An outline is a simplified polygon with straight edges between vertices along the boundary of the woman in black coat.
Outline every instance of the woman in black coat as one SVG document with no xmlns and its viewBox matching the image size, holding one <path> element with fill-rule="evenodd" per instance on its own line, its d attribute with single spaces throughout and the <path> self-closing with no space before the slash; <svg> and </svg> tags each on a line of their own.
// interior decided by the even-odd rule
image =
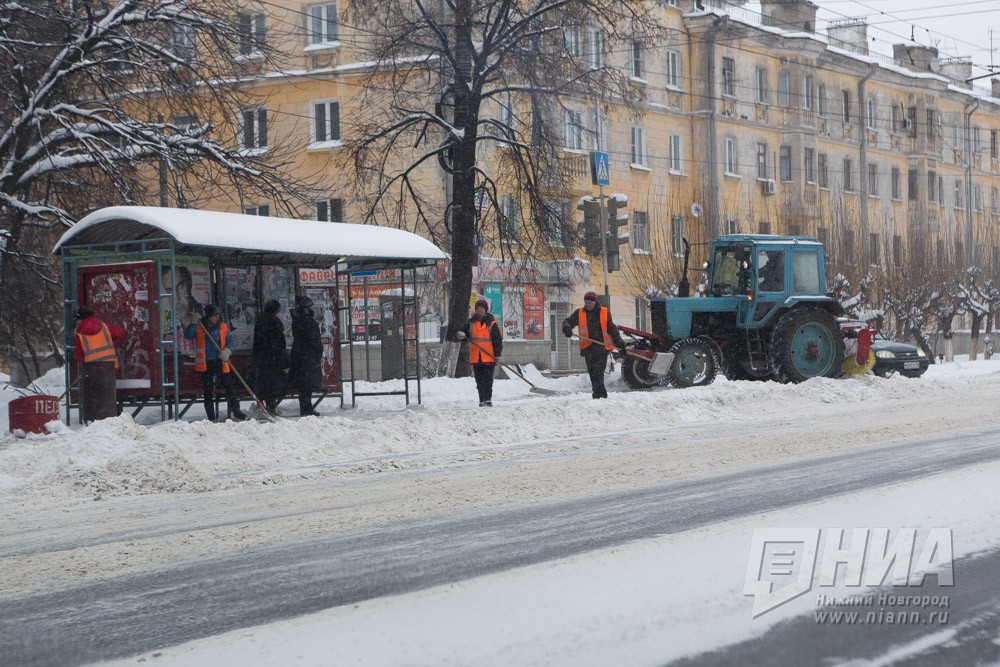
<svg viewBox="0 0 1000 667">
<path fill-rule="evenodd" d="M 257 388 L 269 413 L 275 414 L 279 402 L 287 394 L 287 383 L 285 372 L 289 365 L 283 324 L 278 316 L 282 305 L 276 300 L 272 299 L 265 303 L 263 316 L 257 322 L 254 332 L 253 355 L 255 361 Z"/>
<path fill-rule="evenodd" d="M 302 416 L 319 416 L 312 406 L 312 392 L 322 389 L 322 366 L 323 346 L 320 334 L 320 327 L 314 316 L 312 299 L 305 296 L 296 297 L 296 306 L 292 312 L 292 322 L 293 342 L 291 351 L 290 382 L 297 389 L 299 396 L 300 412 Z"/>
</svg>

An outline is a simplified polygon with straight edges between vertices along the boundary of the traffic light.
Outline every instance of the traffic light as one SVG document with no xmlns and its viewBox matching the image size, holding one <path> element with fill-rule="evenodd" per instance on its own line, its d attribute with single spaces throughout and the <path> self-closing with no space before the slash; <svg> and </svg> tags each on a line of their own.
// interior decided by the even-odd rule
<svg viewBox="0 0 1000 667">
<path fill-rule="evenodd" d="M 630 234 L 626 227 L 628 223 L 628 213 L 622 210 L 627 206 L 627 197 L 621 193 L 609 196 L 607 202 L 608 223 L 607 242 L 607 268 L 609 272 L 620 270 L 620 262 L 619 247 L 630 242 Z"/>
<path fill-rule="evenodd" d="M 584 213 L 583 219 L 578 224 L 578 228 L 583 247 L 588 255 L 595 256 L 600 256 L 602 252 L 601 235 L 600 202 L 592 197 L 582 197 L 576 208 Z"/>
</svg>

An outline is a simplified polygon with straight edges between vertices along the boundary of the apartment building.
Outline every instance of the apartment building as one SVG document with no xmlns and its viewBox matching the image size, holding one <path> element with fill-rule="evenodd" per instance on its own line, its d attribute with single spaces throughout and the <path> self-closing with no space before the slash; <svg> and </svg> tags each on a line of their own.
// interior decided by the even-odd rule
<svg viewBox="0 0 1000 667">
<path fill-rule="evenodd" d="M 834 270 L 861 276 L 871 267 L 897 267 L 915 252 L 927 263 L 951 261 L 999 268 L 1000 176 L 1000 88 L 985 90 L 969 84 L 971 62 L 941 60 L 934 48 L 912 43 L 896 45 L 892 59 L 869 52 L 866 24 L 842 20 L 820 35 L 815 29 L 816 6 L 806 0 L 764 2 L 758 15 L 733 2 L 669 0 L 660 4 L 668 36 L 665 43 L 610 45 L 593 31 L 567 27 L 566 39 L 596 66 L 624 68 L 637 95 L 603 107 L 592 100 L 570 101 L 561 110 L 564 144 L 556 164 L 563 177 L 551 193 L 557 220 L 544 248 L 525 259 L 517 241 L 521 212 L 515 185 L 499 195 L 499 207 L 482 206 L 486 215 L 496 216 L 497 236 L 482 239 L 473 288 L 491 298 L 510 339 L 521 339 L 544 362 L 567 367 L 575 357 L 558 334 L 558 323 L 588 289 L 603 291 L 601 261 L 572 246 L 579 197 L 597 194 L 590 180 L 587 152 L 600 149 L 611 154 L 611 192 L 629 196 L 631 244 L 622 248 L 622 269 L 610 278 L 611 305 L 616 321 L 646 327 L 645 294 L 669 288 L 679 275 L 684 238 L 702 244 L 723 233 L 812 234 L 828 245 Z M 249 83 L 265 102 L 241 113 L 239 138 L 245 150 L 263 154 L 280 146 L 290 157 L 289 170 L 322 183 L 314 201 L 299 214 L 321 220 L 359 222 L 364 214 L 352 196 L 351 160 L 344 142 L 367 66 L 353 46 L 364 40 L 364 29 L 345 20 L 337 2 L 272 1 L 246 4 L 238 11 L 246 32 L 240 55 L 252 64 L 260 42 L 277 47 L 279 58 L 260 62 Z M 433 163 L 419 172 L 424 196 L 444 207 L 448 197 L 448 175 Z M 532 113 L 525 99 L 483 109 L 514 126 L 513 117 Z M 269 214 L 272 202 L 241 201 L 244 212 Z M 221 195 L 217 207 L 233 208 Z"/>
</svg>

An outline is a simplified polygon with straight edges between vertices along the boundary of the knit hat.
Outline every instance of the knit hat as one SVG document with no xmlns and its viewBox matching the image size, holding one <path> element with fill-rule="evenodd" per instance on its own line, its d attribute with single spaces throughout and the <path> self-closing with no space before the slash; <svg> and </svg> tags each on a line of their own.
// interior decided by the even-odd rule
<svg viewBox="0 0 1000 667">
<path fill-rule="evenodd" d="M 219 308 L 213 304 L 209 304 L 204 307 L 204 317 L 207 318 L 214 316 L 220 315 Z"/>
<path fill-rule="evenodd" d="M 267 315 L 272 315 L 277 313 L 281 310 L 281 306 L 280 302 L 274 299 L 269 299 L 264 305 L 263 312 Z"/>
<path fill-rule="evenodd" d="M 489 304 L 487 300 L 483 298 L 479 298 L 475 303 L 475 307 L 477 308 L 481 306 L 489 313 Z"/>
<path fill-rule="evenodd" d="M 297 308 L 308 309 L 312 309 L 314 304 L 311 298 L 305 295 L 296 297 L 295 302 Z"/>
<path fill-rule="evenodd" d="M 588 291 L 584 296 L 584 301 L 591 301 L 598 302 L 598 297 L 594 291 Z"/>
<path fill-rule="evenodd" d="M 94 312 L 90 308 L 86 307 L 79 307 L 75 313 L 74 318 L 80 320 L 94 316 Z"/>
</svg>

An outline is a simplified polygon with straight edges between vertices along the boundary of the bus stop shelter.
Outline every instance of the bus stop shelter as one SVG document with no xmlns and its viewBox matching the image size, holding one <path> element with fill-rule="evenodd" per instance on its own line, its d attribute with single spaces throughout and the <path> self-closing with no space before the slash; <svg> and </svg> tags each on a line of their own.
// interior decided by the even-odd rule
<svg viewBox="0 0 1000 667">
<path fill-rule="evenodd" d="M 253 324 L 265 301 L 273 298 L 282 303 L 285 318 L 296 295 L 307 295 L 314 300 L 324 343 L 324 396 L 338 396 L 344 405 L 344 385 L 350 384 L 352 406 L 363 395 L 403 395 L 410 404 L 413 382 L 420 403 L 420 354 L 416 323 L 419 313 L 415 296 L 402 299 L 403 390 L 356 392 L 352 336 L 348 332 L 351 280 L 378 271 L 397 271 L 401 295 L 414 295 L 417 269 L 433 265 L 447 257 L 432 242 L 406 231 L 375 226 L 290 219 L 196 210 L 147 207 L 112 207 L 93 212 L 66 232 L 52 250 L 62 258 L 66 359 L 73 359 L 75 310 L 86 305 L 103 321 L 122 327 L 129 336 L 119 351 L 120 367 L 116 385 L 118 404 L 132 407 L 134 415 L 147 406 L 160 406 L 161 419 L 179 419 L 201 394 L 201 380 L 194 370 L 193 342 L 183 339 L 184 328 L 199 317 L 200 310 L 209 303 L 217 305 L 232 329 L 236 349 L 232 358 L 240 371 L 250 366 Z M 67 363 L 66 417 L 69 422 L 73 408 L 80 409 L 76 363 Z M 332 286 L 305 286 L 298 279 L 302 270 L 319 270 L 333 274 Z"/>
</svg>

